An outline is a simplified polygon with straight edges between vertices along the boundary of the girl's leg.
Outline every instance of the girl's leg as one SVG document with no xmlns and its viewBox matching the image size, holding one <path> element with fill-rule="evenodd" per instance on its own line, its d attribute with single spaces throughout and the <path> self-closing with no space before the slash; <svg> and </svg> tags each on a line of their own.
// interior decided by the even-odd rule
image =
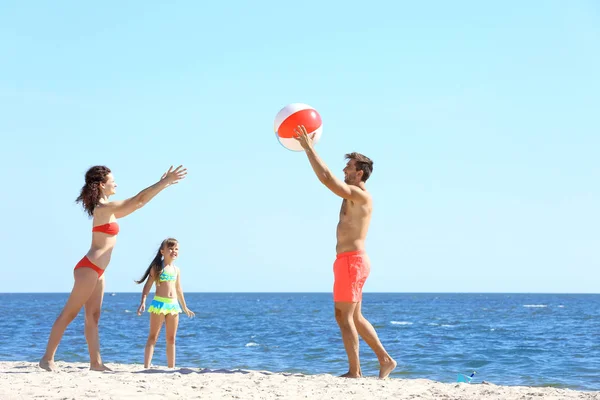
<svg viewBox="0 0 600 400">
<path fill-rule="evenodd" d="M 88 346 L 90 358 L 90 369 L 97 371 L 111 371 L 108 367 L 104 366 L 100 354 L 100 350 L 98 328 L 105 286 L 105 279 L 103 275 L 98 281 L 92 294 L 85 304 L 85 336 Z"/>
<path fill-rule="evenodd" d="M 162 325 L 165 319 L 165 316 L 160 314 L 150 313 L 150 328 L 148 337 L 145 349 L 144 360 L 144 368 L 150 368 L 156 342 L 157 342 Z"/>
<path fill-rule="evenodd" d="M 39 363 L 40 367 L 48 371 L 52 371 L 56 370 L 54 363 L 55 354 L 66 329 L 75 318 L 94 290 L 98 280 L 98 274 L 90 268 L 79 268 L 74 271 L 74 285 L 66 304 L 54 323 L 50 334 L 45 353 Z"/>
<path fill-rule="evenodd" d="M 176 335 L 178 327 L 179 314 L 173 315 L 167 315 L 165 319 L 166 321 L 166 346 L 168 366 L 170 368 L 174 368 L 175 364 L 175 347 Z"/>
</svg>

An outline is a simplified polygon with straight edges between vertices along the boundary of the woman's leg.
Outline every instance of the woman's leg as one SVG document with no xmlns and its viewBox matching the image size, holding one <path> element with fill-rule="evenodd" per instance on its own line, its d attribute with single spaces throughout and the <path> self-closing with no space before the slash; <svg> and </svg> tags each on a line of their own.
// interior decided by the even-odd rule
<svg viewBox="0 0 600 400">
<path fill-rule="evenodd" d="M 104 366 L 100 355 L 100 351 L 98 327 L 103 299 L 105 284 L 105 279 L 103 275 L 98 281 L 92 294 L 85 304 L 85 325 L 84 332 L 88 347 L 90 358 L 90 369 L 97 371 L 111 371 L 108 367 Z"/>
<path fill-rule="evenodd" d="M 48 371 L 55 371 L 54 358 L 58 347 L 66 329 L 68 326 L 78 314 L 82 307 L 92 294 L 98 281 L 98 276 L 97 272 L 90 268 L 79 268 L 74 270 L 74 285 L 66 304 L 54 323 L 49 337 L 45 353 L 39 363 L 40 367 Z"/>
</svg>

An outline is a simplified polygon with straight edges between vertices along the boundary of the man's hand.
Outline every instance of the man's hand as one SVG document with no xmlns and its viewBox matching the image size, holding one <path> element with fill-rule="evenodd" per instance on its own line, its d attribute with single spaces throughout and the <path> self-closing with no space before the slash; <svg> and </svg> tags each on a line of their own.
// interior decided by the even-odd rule
<svg viewBox="0 0 600 400">
<path fill-rule="evenodd" d="M 294 131 L 297 136 L 293 139 L 296 139 L 300 144 L 304 150 L 307 150 L 313 146 L 313 141 L 315 134 L 314 132 L 309 138 L 309 136 L 306 129 L 303 125 L 298 125 L 298 127 L 294 129 Z"/>
</svg>

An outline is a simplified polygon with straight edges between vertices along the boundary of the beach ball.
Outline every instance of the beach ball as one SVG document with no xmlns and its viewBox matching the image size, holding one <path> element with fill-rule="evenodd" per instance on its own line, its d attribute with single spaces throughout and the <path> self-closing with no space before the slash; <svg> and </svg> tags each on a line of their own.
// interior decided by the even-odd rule
<svg viewBox="0 0 600 400">
<path fill-rule="evenodd" d="M 317 111 L 312 107 L 306 104 L 300 103 L 294 103 L 284 106 L 277 114 L 274 123 L 274 128 L 277 138 L 281 145 L 290 150 L 295 151 L 303 151 L 303 149 L 297 140 L 295 139 L 296 135 L 294 129 L 299 125 L 304 125 L 309 135 L 312 139 L 314 145 L 318 142 L 321 136 L 322 130 L 322 124 L 321 117 Z"/>
</svg>

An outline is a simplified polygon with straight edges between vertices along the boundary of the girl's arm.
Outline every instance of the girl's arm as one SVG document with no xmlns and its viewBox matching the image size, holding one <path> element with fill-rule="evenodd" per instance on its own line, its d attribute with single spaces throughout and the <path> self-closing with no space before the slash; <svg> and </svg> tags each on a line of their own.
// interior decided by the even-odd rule
<svg viewBox="0 0 600 400">
<path fill-rule="evenodd" d="M 153 286 L 155 274 L 153 269 L 152 268 L 145 284 L 144 285 L 142 292 L 141 302 L 137 312 L 138 315 L 142 315 L 140 314 L 145 311 L 145 305 L 147 296 Z"/>
<path fill-rule="evenodd" d="M 188 309 L 185 300 L 183 292 L 181 285 L 181 273 L 179 268 L 177 268 L 177 275 L 176 288 L 178 300 L 182 306 L 182 310 L 185 312 L 188 317 L 192 317 L 196 314 L 195 313 Z"/>
</svg>

